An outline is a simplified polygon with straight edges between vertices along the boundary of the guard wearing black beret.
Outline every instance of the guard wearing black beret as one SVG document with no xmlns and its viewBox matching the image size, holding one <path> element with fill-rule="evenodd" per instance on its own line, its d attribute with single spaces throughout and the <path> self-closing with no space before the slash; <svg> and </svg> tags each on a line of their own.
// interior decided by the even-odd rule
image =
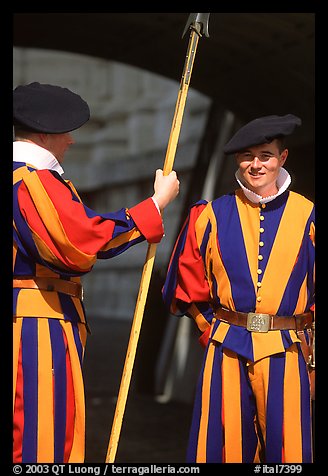
<svg viewBox="0 0 328 476">
<path fill-rule="evenodd" d="M 67 133 L 79 128 L 89 120 L 90 116 L 90 112 L 88 104 L 77 94 L 66 88 L 54 85 L 44 84 L 37 82 L 16 87 L 13 92 L 13 113 L 14 125 L 21 126 L 31 131 L 53 134 Z"/>
<path fill-rule="evenodd" d="M 85 451 L 85 411 L 82 366 L 88 329 L 82 298 L 81 276 L 91 271 L 97 259 L 108 259 L 145 240 L 151 243 L 158 243 L 163 238 L 163 224 L 161 212 L 178 194 L 179 182 L 174 171 L 165 177 L 161 168 L 156 171 L 153 196 L 130 208 L 122 207 L 119 211 L 100 214 L 85 206 L 72 183 L 63 178 L 64 171 L 62 167 L 67 149 L 75 143 L 71 133 L 89 120 L 90 112 L 87 103 L 77 94 L 63 87 L 35 82 L 27 85 L 18 86 L 13 93 L 13 119 L 15 135 L 13 146 L 14 237 L 13 242 L 13 304 L 14 351 L 13 360 L 14 405 L 13 428 L 13 462 L 20 463 L 83 463 Z"/>
<path fill-rule="evenodd" d="M 281 138 L 289 135 L 293 133 L 296 126 L 301 126 L 301 119 L 291 113 L 283 116 L 273 115 L 266 116 L 255 119 L 240 128 L 224 147 L 225 154 L 232 154 L 253 146 L 260 144 L 269 143 L 276 138 Z"/>
<path fill-rule="evenodd" d="M 225 154 L 233 154 L 237 166 L 236 179 L 239 186 L 232 192 L 210 201 L 201 200 L 192 206 L 174 248 L 163 289 L 163 297 L 168 309 L 179 317 L 187 316 L 193 319 L 200 332 L 199 341 L 206 348 L 197 385 L 187 455 L 187 463 L 313 463 L 312 448 L 311 398 L 314 398 L 314 355 L 313 351 L 314 319 L 315 216 L 313 203 L 303 196 L 289 189 L 291 177 L 284 167 L 288 154 L 283 137 L 290 135 L 302 121 L 292 113 L 282 116 L 272 115 L 254 119 L 237 131 L 224 148 Z"/>
</svg>

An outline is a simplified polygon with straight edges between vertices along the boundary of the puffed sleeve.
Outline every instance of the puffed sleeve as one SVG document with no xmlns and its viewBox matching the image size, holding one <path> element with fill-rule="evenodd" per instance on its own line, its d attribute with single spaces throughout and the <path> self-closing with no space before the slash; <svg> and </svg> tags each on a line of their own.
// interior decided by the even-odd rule
<svg viewBox="0 0 328 476">
<path fill-rule="evenodd" d="M 200 201 L 192 207 L 175 244 L 171 257 L 166 278 L 162 292 L 164 303 L 171 313 L 180 316 L 186 315 L 194 319 L 199 329 L 203 333 L 208 334 L 213 315 L 213 311 L 210 302 L 210 291 L 205 268 L 204 261 L 206 256 L 209 231 L 211 225 L 203 216 L 206 205 L 206 201 Z"/>
<path fill-rule="evenodd" d="M 30 173 L 24 177 L 17 190 L 17 206 L 19 215 L 15 221 L 20 241 L 31 242 L 31 238 L 44 265 L 48 263 L 52 269 L 72 270 L 81 273 L 89 272 L 98 258 L 109 258 L 117 255 L 140 241 L 147 240 L 152 243 L 158 243 L 163 235 L 163 225 L 161 216 L 158 212 L 152 199 L 150 198 L 129 209 L 123 208 L 117 212 L 102 214 L 97 213 L 83 204 L 72 184 L 63 180 L 57 173 L 47 170 L 39 170 Z"/>
</svg>

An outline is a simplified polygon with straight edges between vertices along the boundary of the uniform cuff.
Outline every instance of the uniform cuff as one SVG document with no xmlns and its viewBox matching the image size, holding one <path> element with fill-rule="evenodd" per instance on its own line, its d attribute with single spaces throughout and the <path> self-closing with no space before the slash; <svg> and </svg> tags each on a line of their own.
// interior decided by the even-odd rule
<svg viewBox="0 0 328 476">
<path fill-rule="evenodd" d="M 159 243 L 164 235 L 164 231 L 162 217 L 157 208 L 154 201 L 151 197 L 133 207 L 129 209 L 129 212 L 136 225 L 139 230 L 149 243 Z"/>
</svg>

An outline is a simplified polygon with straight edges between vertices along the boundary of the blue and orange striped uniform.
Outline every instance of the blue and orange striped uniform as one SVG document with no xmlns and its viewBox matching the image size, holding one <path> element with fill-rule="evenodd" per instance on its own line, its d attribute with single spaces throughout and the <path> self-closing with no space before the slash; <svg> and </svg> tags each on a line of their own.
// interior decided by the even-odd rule
<svg viewBox="0 0 328 476">
<path fill-rule="evenodd" d="M 83 304 L 80 298 L 62 292 L 40 289 L 14 288 L 13 293 L 14 354 L 13 363 L 14 462 L 80 463 L 84 461 L 85 435 L 85 411 L 82 366 L 87 334 L 87 325 Z M 98 214 L 84 205 L 71 182 L 62 179 L 58 173 L 50 170 L 38 170 L 22 162 L 14 162 L 13 181 L 14 220 L 13 227 L 13 273 L 15 280 L 24 277 L 49 278 L 80 283 L 82 276 L 91 270 L 96 260 L 114 257 L 141 241 L 159 242 L 164 234 L 162 220 L 152 199 L 148 199 L 129 209 L 122 209 L 114 213 Z"/>
<path fill-rule="evenodd" d="M 203 366 L 197 385 L 187 458 L 188 462 L 312 462 L 311 413 L 309 378 L 305 361 L 300 349 L 300 341 L 295 330 L 274 330 L 264 333 L 252 332 L 243 327 L 226 323 L 214 316 L 218 307 L 246 313 L 252 312 L 286 316 L 303 313 L 314 309 L 314 204 L 297 193 L 287 190 L 267 203 L 254 204 L 239 190 L 210 202 L 200 201 L 192 206 L 173 250 L 163 291 L 164 302 L 174 315 L 192 317 L 202 333 L 200 340 L 206 343 Z"/>
</svg>

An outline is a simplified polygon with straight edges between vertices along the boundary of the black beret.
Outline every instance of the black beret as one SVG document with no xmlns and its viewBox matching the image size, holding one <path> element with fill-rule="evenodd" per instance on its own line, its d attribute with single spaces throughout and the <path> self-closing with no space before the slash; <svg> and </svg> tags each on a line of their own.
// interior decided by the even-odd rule
<svg viewBox="0 0 328 476">
<path fill-rule="evenodd" d="M 90 112 L 88 104 L 77 94 L 66 88 L 47 84 L 41 84 L 36 82 L 26 85 L 21 85 L 15 88 L 13 92 L 13 124 L 21 126 L 25 128 L 36 132 L 60 134 L 72 131 L 80 127 L 90 119 Z"/>
<path fill-rule="evenodd" d="M 235 134 L 223 148 L 225 154 L 232 154 L 249 147 L 271 142 L 274 139 L 278 137 L 283 137 L 292 134 L 296 126 L 301 126 L 301 119 L 296 116 L 291 114 L 281 116 L 273 115 L 261 117 L 251 121 L 237 131 Z"/>
</svg>

